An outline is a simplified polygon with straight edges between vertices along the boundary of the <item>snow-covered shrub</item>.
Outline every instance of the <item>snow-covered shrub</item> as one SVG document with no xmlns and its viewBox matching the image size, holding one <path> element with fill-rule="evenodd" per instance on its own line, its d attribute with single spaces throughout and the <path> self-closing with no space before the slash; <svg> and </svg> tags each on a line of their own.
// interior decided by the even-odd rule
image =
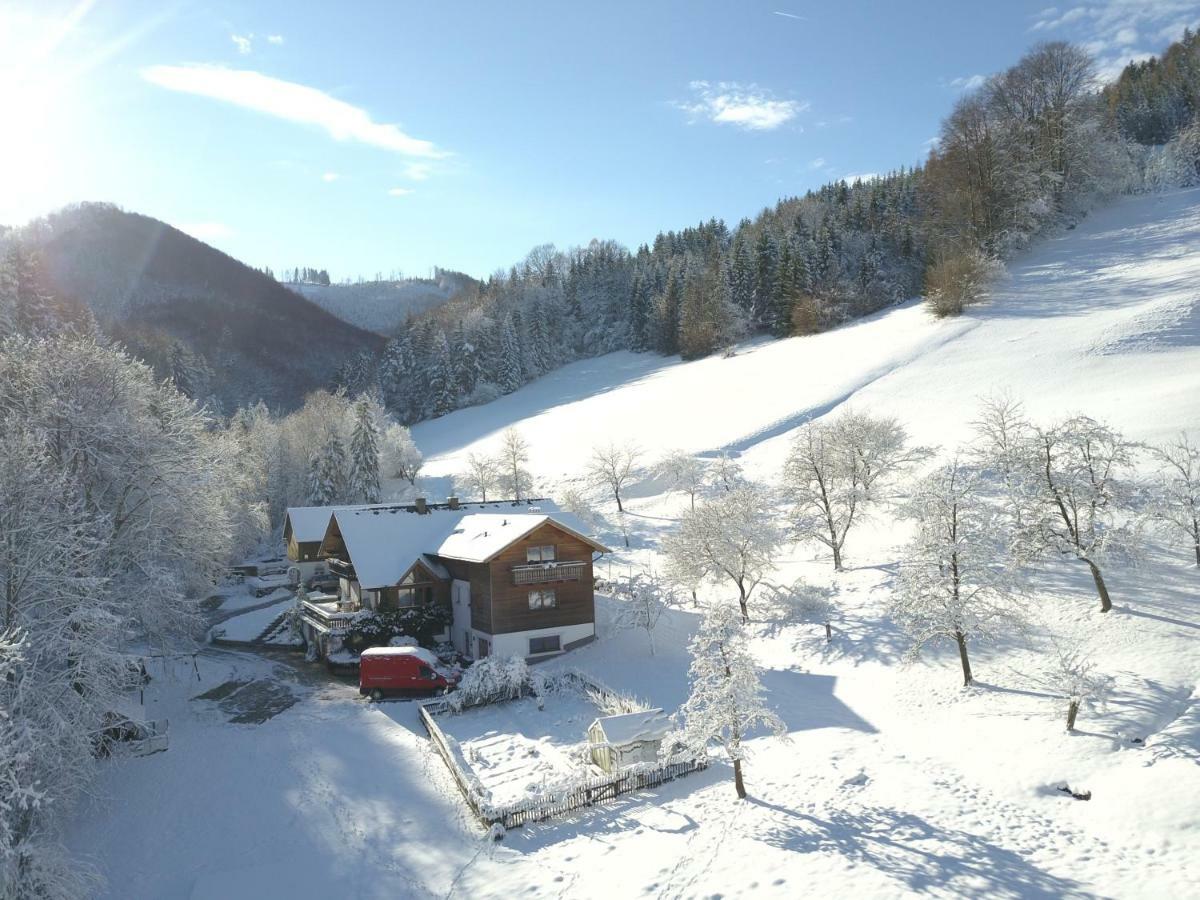
<svg viewBox="0 0 1200 900">
<path fill-rule="evenodd" d="M 588 698 L 604 716 L 619 715 L 647 711 L 652 708 L 648 703 L 633 695 L 590 684 L 584 688 L 584 692 Z"/>
<path fill-rule="evenodd" d="M 372 611 L 364 610 L 354 615 L 345 638 L 345 645 L 356 652 L 372 647 L 389 645 L 394 638 L 401 636 L 412 637 L 420 646 L 433 647 L 435 636 L 444 632 L 451 622 L 451 611 L 439 602 L 424 605 L 394 610 Z"/>
<path fill-rule="evenodd" d="M 476 661 L 467 669 L 454 692 L 449 695 L 447 701 L 452 711 L 459 712 L 472 706 L 518 698 L 527 694 L 533 694 L 541 700 L 547 687 L 542 672 L 533 672 L 522 657 L 516 656 L 508 658 L 492 655 Z"/>
<path fill-rule="evenodd" d="M 834 590 L 826 586 L 811 584 L 799 578 L 789 586 L 772 586 L 766 591 L 765 602 L 771 616 L 782 624 L 816 624 L 824 627 L 827 641 L 832 639 L 831 623 L 835 612 L 833 600 Z"/>
</svg>

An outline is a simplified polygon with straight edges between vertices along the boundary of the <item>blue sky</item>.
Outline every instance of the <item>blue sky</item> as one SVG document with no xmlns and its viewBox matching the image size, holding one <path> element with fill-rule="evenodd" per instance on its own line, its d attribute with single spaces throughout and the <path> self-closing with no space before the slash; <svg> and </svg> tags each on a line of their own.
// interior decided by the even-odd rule
<svg viewBox="0 0 1200 900">
<path fill-rule="evenodd" d="M 435 264 L 481 276 L 511 264 L 540 242 L 567 247 L 600 237 L 635 247 L 660 231 L 716 216 L 730 222 L 830 180 L 918 163 L 956 96 L 985 74 L 1004 68 L 1040 39 L 1070 39 L 1089 45 L 1106 71 L 1160 49 L 1200 17 L 1200 4 L 1181 0 L 1113 0 L 1056 7 L 1038 2 L 959 2 L 573 3 L 229 2 L 0 2 L 0 222 L 14 225 L 75 200 L 105 200 L 166 220 L 255 266 L 317 265 L 337 278 L 395 272 L 424 276 Z"/>
</svg>

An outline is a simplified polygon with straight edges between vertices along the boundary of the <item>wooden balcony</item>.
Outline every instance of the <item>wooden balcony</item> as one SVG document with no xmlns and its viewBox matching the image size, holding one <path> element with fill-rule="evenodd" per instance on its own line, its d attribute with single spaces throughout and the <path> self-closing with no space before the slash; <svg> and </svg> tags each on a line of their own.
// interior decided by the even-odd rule
<svg viewBox="0 0 1200 900">
<path fill-rule="evenodd" d="M 320 631 L 336 635 L 342 635 L 348 632 L 352 621 L 360 609 L 355 605 L 352 609 L 348 604 L 339 603 L 336 598 L 325 595 L 317 595 L 317 599 L 310 599 L 302 602 L 301 618 Z"/>
<path fill-rule="evenodd" d="M 586 563 L 582 561 L 556 561 L 541 563 L 530 563 L 513 567 L 513 584 L 518 585 L 528 585 L 580 580 L 584 576 L 586 569 Z"/>
</svg>

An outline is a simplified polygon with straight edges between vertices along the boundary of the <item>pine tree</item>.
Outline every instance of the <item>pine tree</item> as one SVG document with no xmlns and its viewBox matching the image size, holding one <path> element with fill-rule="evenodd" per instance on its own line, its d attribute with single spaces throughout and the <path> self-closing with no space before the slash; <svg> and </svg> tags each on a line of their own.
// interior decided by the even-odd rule
<svg viewBox="0 0 1200 900">
<path fill-rule="evenodd" d="M 381 497 L 379 434 L 371 404 L 364 395 L 356 402 L 354 410 L 354 426 L 350 446 L 349 492 L 354 500 L 369 503 L 378 503 Z"/>
<path fill-rule="evenodd" d="M 499 367 L 496 373 L 498 386 L 506 393 L 510 393 L 520 388 L 522 384 L 522 372 L 519 343 L 512 314 L 507 314 L 501 323 L 499 345 Z"/>
<path fill-rule="evenodd" d="M 444 332 L 439 330 L 435 339 L 431 355 L 431 364 L 430 395 L 432 415 L 436 417 L 444 415 L 454 410 L 457 405 L 455 382 L 454 359 Z"/>
</svg>

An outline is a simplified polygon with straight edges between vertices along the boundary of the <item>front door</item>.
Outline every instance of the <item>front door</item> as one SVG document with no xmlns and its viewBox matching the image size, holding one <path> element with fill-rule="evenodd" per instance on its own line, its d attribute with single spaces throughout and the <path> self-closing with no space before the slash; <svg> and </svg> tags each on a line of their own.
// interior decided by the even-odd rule
<svg viewBox="0 0 1200 900">
<path fill-rule="evenodd" d="M 478 642 L 478 658 L 482 659 L 487 657 L 490 652 L 490 644 L 488 640 L 479 637 Z"/>
<path fill-rule="evenodd" d="M 464 656 L 470 656 L 470 631 L 471 623 L 470 600 L 470 582 L 455 579 L 452 583 L 451 590 L 452 620 L 451 635 L 456 651 Z"/>
</svg>

